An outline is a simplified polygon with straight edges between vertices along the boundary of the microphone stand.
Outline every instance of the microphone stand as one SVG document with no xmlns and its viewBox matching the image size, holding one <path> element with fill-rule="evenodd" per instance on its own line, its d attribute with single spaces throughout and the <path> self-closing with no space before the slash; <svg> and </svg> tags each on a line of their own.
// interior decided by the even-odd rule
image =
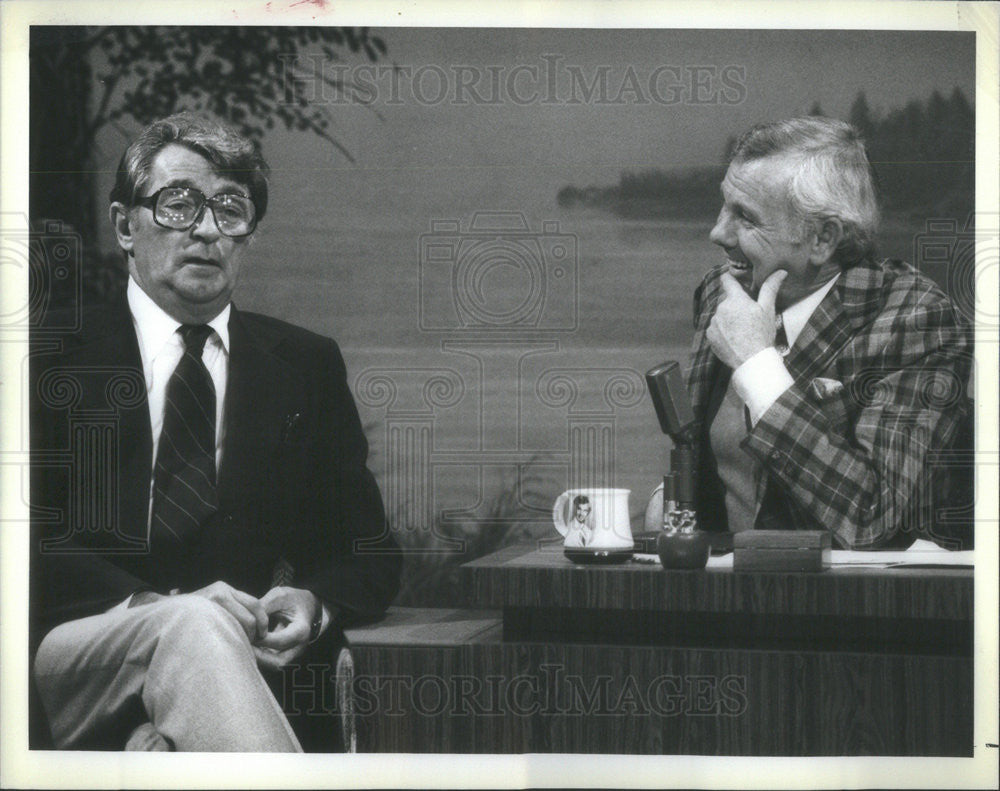
<svg viewBox="0 0 1000 791">
<path fill-rule="evenodd" d="M 663 529 L 668 532 L 694 532 L 697 527 L 694 488 L 694 450 L 689 444 L 682 443 L 675 446 L 670 452 L 670 471 L 664 476 L 663 495 Z"/>
</svg>

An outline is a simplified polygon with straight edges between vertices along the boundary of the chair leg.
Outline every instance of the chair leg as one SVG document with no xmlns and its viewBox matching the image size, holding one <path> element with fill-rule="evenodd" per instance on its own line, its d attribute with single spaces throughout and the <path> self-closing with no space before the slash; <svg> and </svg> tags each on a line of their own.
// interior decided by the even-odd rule
<svg viewBox="0 0 1000 791">
<path fill-rule="evenodd" d="M 354 695 L 354 667 L 353 658 L 349 648 L 345 646 L 339 652 L 336 664 L 336 685 L 337 709 L 340 713 L 341 720 L 344 751 L 348 753 L 357 753 L 357 740 Z"/>
</svg>

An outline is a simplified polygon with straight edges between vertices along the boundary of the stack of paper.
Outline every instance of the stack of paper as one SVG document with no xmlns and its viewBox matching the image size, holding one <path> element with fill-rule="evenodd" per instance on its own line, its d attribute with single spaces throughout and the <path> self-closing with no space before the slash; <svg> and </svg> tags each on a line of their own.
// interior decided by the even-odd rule
<svg viewBox="0 0 1000 791">
<path fill-rule="evenodd" d="M 930 541 L 919 539 L 909 548 L 901 551 L 867 550 L 831 550 L 830 565 L 834 567 L 865 567 L 884 568 L 900 566 L 929 567 L 949 566 L 954 567 L 972 567 L 974 563 L 974 551 L 951 551 L 943 549 Z M 706 568 L 733 568 L 733 553 L 710 556 Z M 641 563 L 660 563 L 657 555 L 637 553 L 633 559 Z"/>
</svg>

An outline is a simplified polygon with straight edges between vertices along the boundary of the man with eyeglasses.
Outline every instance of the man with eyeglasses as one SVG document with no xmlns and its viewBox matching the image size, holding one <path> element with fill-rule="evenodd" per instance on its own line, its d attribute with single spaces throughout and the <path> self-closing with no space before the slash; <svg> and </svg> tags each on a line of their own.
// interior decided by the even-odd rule
<svg viewBox="0 0 1000 791">
<path fill-rule="evenodd" d="M 53 743 L 59 748 L 236 751 L 326 751 L 338 747 L 332 668 L 345 624 L 380 616 L 398 588 L 399 559 L 386 525 L 378 487 L 366 466 L 367 445 L 335 342 L 267 316 L 240 311 L 230 302 L 245 253 L 267 206 L 267 167 L 253 143 L 228 127 L 192 114 L 178 114 L 148 126 L 125 151 L 111 197 L 110 218 L 130 274 L 125 300 L 83 314 L 82 328 L 32 360 L 32 504 L 40 515 L 33 522 L 31 583 L 34 678 Z M 101 454 L 79 429 L 81 416 L 106 415 L 114 437 Z M 66 471 L 43 460 L 68 445 L 74 460 Z"/>
</svg>

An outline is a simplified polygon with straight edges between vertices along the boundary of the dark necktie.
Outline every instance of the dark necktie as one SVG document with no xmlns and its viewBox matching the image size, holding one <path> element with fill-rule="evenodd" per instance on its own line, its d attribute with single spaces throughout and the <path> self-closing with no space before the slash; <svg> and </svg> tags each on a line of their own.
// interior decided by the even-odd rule
<svg viewBox="0 0 1000 791">
<path fill-rule="evenodd" d="M 162 431 L 160 437 L 155 468 L 151 541 L 161 546 L 175 542 L 182 542 L 197 531 L 218 508 L 216 487 L 215 448 L 216 398 L 212 379 L 201 358 L 206 339 L 212 330 L 206 325 L 183 325 L 179 329 L 185 343 L 185 351 L 167 384 Z"/>
<path fill-rule="evenodd" d="M 774 345 L 776 349 L 782 357 L 786 356 L 789 352 L 789 345 L 787 335 L 784 326 L 782 314 L 778 313 L 776 316 L 776 333 Z"/>
</svg>

